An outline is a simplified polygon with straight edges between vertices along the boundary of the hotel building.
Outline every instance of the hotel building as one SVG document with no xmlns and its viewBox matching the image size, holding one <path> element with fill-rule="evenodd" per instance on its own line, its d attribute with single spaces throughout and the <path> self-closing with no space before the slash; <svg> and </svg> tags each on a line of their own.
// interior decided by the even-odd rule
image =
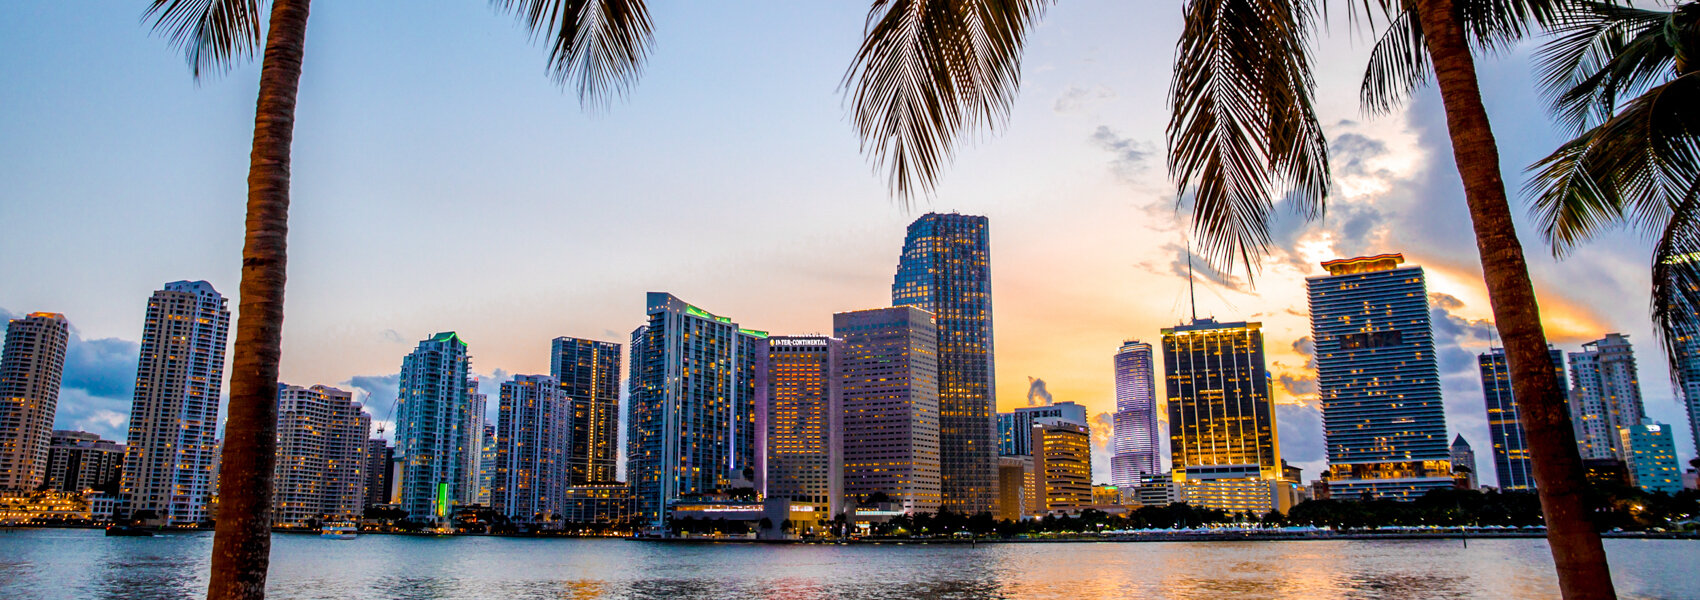
<svg viewBox="0 0 1700 600">
<path fill-rule="evenodd" d="M 940 511 L 941 495 L 937 332 L 932 314 L 916 307 L 895 307 L 834 314 L 834 336 L 844 341 L 840 370 L 841 375 L 844 494 L 854 501 L 864 501 L 874 493 L 885 493 L 908 514 Z"/>
<path fill-rule="evenodd" d="M 830 514 L 838 514 L 844 507 L 843 474 L 843 406 L 841 392 L 841 375 L 837 369 L 844 346 L 844 340 L 824 336 L 770 337 L 763 367 L 766 381 L 758 428 L 764 431 L 759 462 L 766 466 L 763 478 L 766 498 L 783 498 L 799 504 L 812 504 Z"/>
<path fill-rule="evenodd" d="M 126 446 L 126 456 L 121 488 L 130 514 L 150 510 L 159 522 L 172 525 L 189 525 L 208 520 L 207 503 L 215 491 L 214 481 L 218 447 L 216 433 L 229 323 L 226 300 L 206 281 L 181 281 L 169 283 L 150 297 L 145 318 Z"/>
<path fill-rule="evenodd" d="M 45 483 L 48 466 L 48 454 L 68 343 L 68 325 L 62 314 L 38 312 L 8 322 L 3 349 L 0 353 L 0 489 L 34 489 Z"/>
</svg>

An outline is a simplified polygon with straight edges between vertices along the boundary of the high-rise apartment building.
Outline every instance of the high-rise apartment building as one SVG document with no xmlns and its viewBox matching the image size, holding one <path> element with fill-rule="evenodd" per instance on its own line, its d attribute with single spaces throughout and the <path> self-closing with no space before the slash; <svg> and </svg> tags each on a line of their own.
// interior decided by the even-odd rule
<svg viewBox="0 0 1700 600">
<path fill-rule="evenodd" d="M 1150 344 L 1135 340 L 1127 340 L 1114 356 L 1116 407 L 1113 416 L 1113 454 L 1111 458 L 1111 484 L 1126 489 L 1138 486 L 1141 476 L 1161 474 L 1159 421 L 1157 411 L 1152 348 Z"/>
<path fill-rule="evenodd" d="M 560 512 L 565 490 L 569 485 L 568 450 L 572 444 L 572 404 L 565 396 L 559 382 L 551 377 L 536 375 L 519 375 L 501 385 L 495 466 L 492 476 L 491 508 L 516 523 L 541 523 L 553 521 L 552 515 Z"/>
<path fill-rule="evenodd" d="M 1461 482 L 1465 489 L 1478 489 L 1477 463 L 1473 449 L 1460 433 L 1457 435 L 1449 448 L 1449 460 L 1455 476 L 1455 482 Z"/>
<path fill-rule="evenodd" d="M 834 337 L 844 340 L 840 369 L 841 376 L 844 495 L 861 502 L 876 493 L 884 493 L 909 513 L 940 511 L 941 499 L 940 450 L 937 331 L 933 315 L 919 308 L 908 306 L 834 314 Z"/>
<path fill-rule="evenodd" d="M 460 471 L 464 480 L 460 487 L 459 504 L 484 504 L 487 497 L 481 499 L 484 469 L 482 465 L 485 448 L 487 444 L 486 433 L 489 428 L 487 420 L 488 396 L 480 392 L 479 381 L 475 375 L 468 378 L 468 389 L 467 393 L 468 405 L 466 432 L 458 451 L 462 464 Z"/>
<path fill-rule="evenodd" d="M 67 492 L 81 492 L 91 489 L 116 491 L 119 486 L 125 451 L 124 445 L 108 440 L 103 440 L 97 434 L 79 431 L 54 430 L 50 439 L 46 483 L 48 489 Z"/>
<path fill-rule="evenodd" d="M 483 429 L 482 445 L 480 453 L 481 457 L 479 465 L 479 491 L 476 503 L 485 506 L 491 506 L 492 499 L 491 492 L 498 453 L 497 434 L 496 424 L 486 423 Z"/>
<path fill-rule="evenodd" d="M 1028 497 L 1035 499 L 1033 508 L 1038 515 L 1079 510 L 1093 504 L 1090 427 L 1066 422 L 1034 422 L 1030 432 L 1033 471 L 1034 475 Z"/>
<path fill-rule="evenodd" d="M 424 340 L 404 359 L 399 380 L 396 416 L 396 455 L 400 468 L 398 485 L 399 507 L 413 519 L 445 521 L 457 505 L 469 503 L 467 469 L 471 464 L 469 448 L 475 447 L 473 398 L 469 392 L 476 384 L 469 380 L 470 362 L 467 344 L 453 332 L 443 332 Z"/>
<path fill-rule="evenodd" d="M 1572 391 L 1571 406 L 1573 423 L 1583 459 L 1628 459 L 1627 450 L 1621 444 L 1619 429 L 1640 424 L 1644 412 L 1633 348 L 1625 335 L 1612 332 L 1601 339 L 1584 344 L 1582 352 L 1570 353 Z"/>
<path fill-rule="evenodd" d="M 1478 357 L 1498 486 L 1502 490 L 1535 490 L 1536 484 L 1527 439 L 1510 382 L 1509 369 L 1503 348 L 1493 348 Z M 1556 348 L 1549 348 L 1549 356 L 1560 382 L 1566 382 L 1564 353 Z"/>
<path fill-rule="evenodd" d="M 375 438 L 367 440 L 366 490 L 363 509 L 391 502 L 391 467 L 394 456 L 393 449 L 385 439 Z"/>
<path fill-rule="evenodd" d="M 914 306 L 932 314 L 936 318 L 938 358 L 938 385 L 943 509 L 970 514 L 992 510 L 997 492 L 996 406 L 990 259 L 988 219 L 981 216 L 929 213 L 909 225 L 893 288 L 893 306 Z"/>
<path fill-rule="evenodd" d="M 18 319 L 9 319 L 3 348 L 0 352 L 0 489 L 34 489 L 45 482 L 48 464 L 49 447 L 68 343 L 68 325 L 62 314 L 37 312 Z"/>
<path fill-rule="evenodd" d="M 229 322 L 226 300 L 206 281 L 180 281 L 169 283 L 150 297 L 145 318 L 128 433 L 121 489 L 130 515 L 150 511 L 158 521 L 170 524 L 193 524 L 208 520 L 207 503 L 215 491 L 214 480 L 218 446 L 216 435 Z"/>
<path fill-rule="evenodd" d="M 1185 500 L 1197 506 L 1258 514 L 1287 507 L 1292 501 L 1284 495 L 1283 474 L 1273 401 L 1269 391 L 1261 323 L 1220 323 L 1208 318 L 1161 330 L 1173 478 Z"/>
<path fill-rule="evenodd" d="M 1620 447 L 1625 448 L 1625 461 L 1630 479 L 1634 485 L 1646 491 L 1673 494 L 1683 490 L 1683 478 L 1674 447 L 1674 430 L 1668 425 L 1643 418 L 1638 424 L 1619 429 Z"/>
<path fill-rule="evenodd" d="M 633 332 L 630 359 L 627 475 L 636 501 L 635 518 L 647 531 L 662 531 L 669 503 L 681 497 L 729 489 L 734 481 L 755 479 L 755 431 L 756 361 L 766 346 L 767 333 L 739 327 L 731 318 L 715 315 L 666 293 L 650 292 L 646 298 L 648 322 Z"/>
<path fill-rule="evenodd" d="M 618 453 L 621 346 L 615 343 L 564 337 L 552 341 L 551 375 L 559 381 L 566 400 L 572 405 L 571 445 L 566 454 L 570 484 L 575 486 L 593 483 L 612 483 L 616 478 Z"/>
<path fill-rule="evenodd" d="M 1070 401 L 1065 401 L 1045 405 L 1020 407 L 1009 413 L 998 413 L 998 422 L 1000 438 L 1000 455 L 1033 455 L 1031 436 L 1034 424 L 1039 423 L 1051 424 L 1064 423 L 1090 427 L 1086 407 Z"/>
<path fill-rule="evenodd" d="M 1434 347 L 1424 272 L 1420 266 L 1401 266 L 1405 259 L 1399 253 L 1322 262 L 1329 275 L 1308 277 L 1307 284 L 1329 468 L 1325 475 L 1333 498 L 1360 498 L 1366 495 L 1410 500 L 1430 490 L 1453 487 L 1439 373 Z"/>
<path fill-rule="evenodd" d="M 812 504 L 834 516 L 843 508 L 843 409 L 839 366 L 844 340 L 823 336 L 777 336 L 769 338 L 764 367 L 766 381 L 758 428 L 765 431 L 759 463 L 765 464 L 764 482 L 766 498 L 786 498 L 799 504 Z"/>
<path fill-rule="evenodd" d="M 326 521 L 350 521 L 360 517 L 367 484 L 367 457 L 371 418 L 349 392 L 323 385 L 303 388 L 280 383 L 278 393 L 276 461 L 274 466 L 272 524 L 279 527 L 310 527 Z"/>
</svg>

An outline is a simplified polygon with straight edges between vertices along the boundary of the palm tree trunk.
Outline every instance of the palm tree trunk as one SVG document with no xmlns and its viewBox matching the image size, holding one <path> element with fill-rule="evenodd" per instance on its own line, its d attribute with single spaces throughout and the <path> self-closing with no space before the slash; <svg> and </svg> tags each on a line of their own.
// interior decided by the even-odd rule
<svg viewBox="0 0 1700 600">
<path fill-rule="evenodd" d="M 276 439 L 276 405 L 286 274 L 286 244 L 293 126 L 310 0 L 273 0 L 259 88 L 251 160 L 235 354 L 231 379 L 231 399 L 226 426 L 220 476 L 220 495 L 207 598 L 211 600 L 263 599 L 269 562 L 270 522 Z"/>
<path fill-rule="evenodd" d="M 1456 163 L 1463 181 L 1495 321 L 1503 341 L 1520 420 L 1526 432 L 1537 484 L 1561 591 L 1567 600 L 1615 599 L 1605 552 L 1583 503 L 1584 476 L 1563 389 L 1550 359 L 1537 304 L 1499 170 L 1498 150 L 1480 94 L 1473 58 L 1454 0 L 1415 0 L 1444 105 Z"/>
</svg>

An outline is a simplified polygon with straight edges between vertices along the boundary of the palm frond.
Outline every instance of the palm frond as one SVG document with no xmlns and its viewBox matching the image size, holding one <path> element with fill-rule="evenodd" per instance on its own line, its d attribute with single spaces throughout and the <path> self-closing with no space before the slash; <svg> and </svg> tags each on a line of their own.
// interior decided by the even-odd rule
<svg viewBox="0 0 1700 600">
<path fill-rule="evenodd" d="M 153 30 L 165 34 L 171 44 L 184 52 L 194 78 L 199 79 L 207 73 L 223 73 L 236 63 L 253 56 L 263 42 L 262 25 L 265 16 L 261 9 L 259 0 L 153 0 L 142 19 L 154 21 Z"/>
<path fill-rule="evenodd" d="M 1579 132 L 1611 118 L 1621 100 L 1638 94 L 1669 75 L 1675 55 L 1671 37 L 1664 33 L 1673 14 L 1601 2 L 1579 2 L 1561 13 L 1549 30 L 1555 37 L 1537 52 L 1538 72 L 1544 92 L 1551 99 L 1554 116 L 1563 124 Z"/>
<path fill-rule="evenodd" d="M 1671 367 L 1670 373 L 1674 380 L 1681 372 L 1680 365 L 1687 345 L 1700 343 L 1700 180 L 1696 180 L 1673 210 L 1672 217 L 1655 247 L 1652 274 L 1652 311 L 1655 330 Z"/>
<path fill-rule="evenodd" d="M 605 108 L 616 97 L 625 95 L 639 78 L 653 40 L 652 25 L 643 0 L 491 0 L 499 11 L 513 13 L 534 37 L 547 35 L 550 47 L 549 64 L 551 76 L 563 86 L 575 88 L 581 104 L 591 108 Z"/>
<path fill-rule="evenodd" d="M 931 193 L 944 163 L 952 158 L 958 139 L 965 131 L 984 125 L 995 130 L 1004 124 L 1020 83 L 1020 66 L 1026 35 L 1052 0 L 875 0 L 868 14 L 863 41 L 844 78 L 843 87 L 852 103 L 852 121 L 861 141 L 861 151 L 870 155 L 877 169 L 889 171 L 888 184 L 896 197 L 908 201 L 916 192 Z"/>
<path fill-rule="evenodd" d="M 1403 104 L 1417 88 L 1424 84 L 1430 75 L 1430 67 L 1420 24 L 1413 7 L 1394 14 L 1386 30 L 1373 48 L 1360 90 L 1360 102 L 1366 112 L 1373 115 L 1383 115 L 1391 112 Z"/>
<path fill-rule="evenodd" d="M 1425 40 L 1416 12 L 1416 2 L 1412 0 L 1358 0 L 1364 5 L 1360 13 L 1354 6 L 1353 18 L 1373 24 L 1377 11 L 1386 17 L 1388 25 L 1374 47 L 1360 90 L 1360 100 L 1365 112 L 1371 115 L 1387 114 L 1403 105 L 1413 92 L 1426 83 L 1431 73 Z M 1457 4 L 1473 49 L 1480 51 L 1495 52 L 1508 50 L 1531 33 L 1535 27 L 1556 22 L 1560 17 L 1563 7 L 1577 0 L 1457 0 Z"/>
<path fill-rule="evenodd" d="M 1317 7 L 1311 0 L 1192 0 L 1185 6 L 1185 28 L 1178 44 L 1170 92 L 1171 118 L 1167 133 L 1170 174 L 1182 191 L 1191 191 L 1193 223 L 1203 257 L 1225 271 L 1240 263 L 1253 273 L 1269 242 L 1269 220 L 1274 196 L 1286 196 L 1305 218 L 1314 218 L 1324 212 L 1329 183 L 1327 144 L 1313 107 L 1314 80 L 1310 65 L 1311 38 Z"/>
<path fill-rule="evenodd" d="M 1610 225 L 1625 221 L 1632 228 L 1649 232 L 1663 230 L 1673 218 L 1673 212 L 1700 174 L 1700 108 L 1700 73 L 1691 73 L 1653 88 L 1628 103 L 1607 122 L 1590 129 L 1531 167 L 1533 175 L 1524 188 L 1532 198 L 1532 211 L 1554 249 L 1560 255 Z"/>
</svg>

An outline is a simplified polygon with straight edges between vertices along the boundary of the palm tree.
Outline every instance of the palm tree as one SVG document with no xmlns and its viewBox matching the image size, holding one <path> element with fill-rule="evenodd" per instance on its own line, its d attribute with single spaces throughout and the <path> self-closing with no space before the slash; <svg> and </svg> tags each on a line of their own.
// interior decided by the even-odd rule
<svg viewBox="0 0 1700 600">
<path fill-rule="evenodd" d="M 1582 503 L 1583 474 L 1562 390 L 1551 366 L 1538 308 L 1498 166 L 1498 152 L 1476 80 L 1473 49 L 1504 47 L 1526 35 L 1532 23 L 1547 20 L 1557 0 L 1348 0 L 1352 20 L 1374 24 L 1375 12 L 1385 17 L 1387 34 L 1373 51 L 1362 94 L 1370 110 L 1391 109 L 1432 74 L 1442 95 L 1456 164 L 1462 178 L 1496 324 L 1504 341 L 1513 387 L 1527 433 L 1560 585 L 1566 598 L 1613 598 L 1604 550 Z M 1323 213 L 1329 186 L 1326 140 L 1312 108 L 1311 39 L 1326 0 L 1187 0 L 1171 88 L 1172 117 L 1168 132 L 1170 174 L 1192 204 L 1192 224 L 1207 259 L 1227 268 L 1240 263 L 1253 272 L 1270 241 L 1268 225 L 1276 196 L 1286 196 L 1307 219 Z M 1002 126 L 1019 84 L 1021 51 L 1027 32 L 1051 3 L 1047 0 L 873 0 L 863 42 L 844 79 L 863 148 L 888 175 L 893 193 L 906 200 L 917 191 L 928 193 L 964 130 Z"/>
<path fill-rule="evenodd" d="M 240 285 L 240 308 L 221 470 L 221 511 L 216 525 L 208 599 L 263 598 L 269 557 L 269 521 L 275 448 L 276 394 L 284 308 L 291 144 L 310 0 L 269 0 L 269 24 L 262 40 L 266 0 L 151 0 L 145 16 L 185 54 L 195 79 L 225 70 L 264 48 L 248 182 L 246 231 Z M 491 0 L 498 10 L 515 15 L 534 36 L 547 36 L 551 76 L 563 85 L 576 87 L 581 104 L 604 104 L 635 82 L 651 42 L 651 25 L 643 0 Z"/>
<path fill-rule="evenodd" d="M 1700 1 L 1675 4 L 1671 10 L 1651 10 L 1599 2 L 1582 2 L 1562 12 L 1552 31 L 1557 36 L 1539 52 L 1540 70 L 1557 119 L 1576 133 L 1574 138 L 1531 167 L 1533 178 L 1527 183 L 1535 214 L 1556 255 L 1564 255 L 1606 227 L 1625 223 L 1656 238 L 1652 269 L 1652 314 L 1674 376 L 1683 340 L 1700 334 L 1700 253 L 1700 92 L 1700 13 Z"/>
</svg>

